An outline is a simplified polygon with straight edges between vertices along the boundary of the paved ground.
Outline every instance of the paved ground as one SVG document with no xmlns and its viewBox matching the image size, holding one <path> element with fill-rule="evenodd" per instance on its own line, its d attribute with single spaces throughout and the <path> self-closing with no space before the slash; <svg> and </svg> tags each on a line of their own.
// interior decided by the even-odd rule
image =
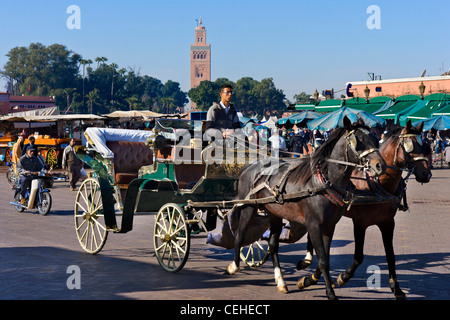
<svg viewBox="0 0 450 320">
<path fill-rule="evenodd" d="M 245 268 L 234 276 L 226 276 L 223 272 L 232 259 L 231 251 L 205 244 L 205 237 L 193 238 L 189 260 L 179 273 L 174 274 L 163 271 L 154 255 L 152 234 L 154 215 L 139 215 L 135 217 L 133 230 L 126 234 L 110 234 L 103 250 L 98 255 L 89 255 L 82 250 L 75 235 L 73 217 L 74 200 L 76 193 L 69 190 L 67 182 L 56 182 L 51 192 L 53 196 L 53 207 L 50 215 L 42 216 L 33 211 L 18 212 L 9 203 L 13 195 L 4 178 L 6 168 L 1 166 L 0 174 L 0 299 L 61 299 L 70 300 L 75 299 L 204 300 L 326 300 L 323 280 L 313 288 L 303 291 L 296 289 L 296 282 L 301 276 L 311 273 L 313 269 L 296 272 L 295 267 L 298 257 L 303 257 L 305 252 L 305 239 L 293 245 L 281 245 L 282 268 L 291 293 L 285 295 L 277 294 L 270 260 L 258 269 Z M 408 298 L 415 300 L 450 300 L 450 278 L 449 274 L 450 256 L 450 217 L 449 202 L 450 170 L 446 169 L 433 170 L 433 178 L 429 184 L 421 185 L 412 179 L 408 184 L 410 212 L 399 213 L 396 218 L 395 246 L 399 281 Z M 380 233 L 377 228 L 371 227 L 367 233 L 365 250 L 366 259 L 348 286 L 335 288 L 340 300 L 393 300 L 388 286 L 387 269 Z M 337 226 L 333 243 L 331 264 L 333 278 L 351 264 L 353 248 L 351 220 L 343 217 Z M 381 269 L 381 289 L 369 288 L 366 283 L 370 275 L 366 270 L 373 264 Z M 68 266 L 78 266 L 81 274 L 81 289 L 71 289 L 67 288 L 67 281 L 72 274 Z"/>
</svg>

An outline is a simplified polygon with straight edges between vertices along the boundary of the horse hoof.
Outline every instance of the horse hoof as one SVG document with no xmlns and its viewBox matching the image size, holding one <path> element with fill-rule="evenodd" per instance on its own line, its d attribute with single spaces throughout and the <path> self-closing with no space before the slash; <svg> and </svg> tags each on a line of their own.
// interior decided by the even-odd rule
<svg viewBox="0 0 450 320">
<path fill-rule="evenodd" d="M 305 277 L 307 276 L 303 277 L 297 282 L 297 286 L 299 290 L 303 290 L 305 287 L 305 281 L 307 277 Z"/>
<path fill-rule="evenodd" d="M 347 282 L 343 280 L 342 275 L 341 273 L 338 277 L 337 282 L 339 286 L 344 286 Z"/>
<path fill-rule="evenodd" d="M 309 260 L 301 260 L 297 263 L 296 268 L 297 270 L 301 270 L 305 269 L 311 265 L 311 261 Z"/>
<path fill-rule="evenodd" d="M 226 274 L 231 275 L 233 275 L 239 271 L 239 267 L 235 267 L 237 266 L 233 263 L 234 264 L 230 264 L 226 269 Z"/>
<path fill-rule="evenodd" d="M 281 293 L 285 294 L 289 293 L 289 290 L 288 290 L 286 285 L 279 285 L 281 286 L 277 286 L 278 292 Z"/>
</svg>

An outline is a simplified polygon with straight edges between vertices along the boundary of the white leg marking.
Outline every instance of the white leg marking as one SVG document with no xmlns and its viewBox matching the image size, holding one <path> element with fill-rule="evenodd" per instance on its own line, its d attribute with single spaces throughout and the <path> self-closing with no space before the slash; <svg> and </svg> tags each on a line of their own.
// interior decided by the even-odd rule
<svg viewBox="0 0 450 320">
<path fill-rule="evenodd" d="M 232 275 L 238 272 L 239 271 L 239 267 L 237 267 L 234 261 L 227 267 L 227 273 L 231 275 Z"/>
</svg>

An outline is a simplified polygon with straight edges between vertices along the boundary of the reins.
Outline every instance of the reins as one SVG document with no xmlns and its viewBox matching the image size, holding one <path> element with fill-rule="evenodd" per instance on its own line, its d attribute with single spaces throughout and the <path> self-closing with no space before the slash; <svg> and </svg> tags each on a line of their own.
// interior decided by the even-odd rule
<svg viewBox="0 0 450 320">
<path fill-rule="evenodd" d="M 270 187 L 269 182 L 271 175 L 260 172 L 254 180 L 255 182 L 259 181 L 262 176 L 266 175 L 266 180 L 255 186 L 249 191 L 244 199 L 231 200 L 225 201 L 197 202 L 187 201 L 188 206 L 202 207 L 235 205 L 239 206 L 246 205 L 258 205 L 272 203 L 282 204 L 287 200 L 291 200 L 304 198 L 314 196 L 320 193 L 333 203 L 340 206 L 351 205 L 355 199 L 354 193 L 330 182 L 321 172 L 318 166 L 316 168 L 316 175 L 321 186 L 295 192 L 283 193 L 289 174 L 301 165 L 302 161 L 296 161 L 291 163 L 274 187 Z M 356 138 L 353 136 L 355 147 L 351 142 L 349 137 L 354 134 L 355 129 L 348 133 L 346 138 L 348 142 L 346 156 L 348 152 L 348 145 L 354 153 L 361 163 L 366 156 L 374 152 L 378 152 L 378 149 L 372 148 L 360 153 L 356 151 Z M 325 161 L 333 163 L 367 169 L 367 164 L 363 165 L 341 160 L 331 159 L 327 158 Z M 264 189 L 266 189 L 273 195 L 261 198 L 251 198 Z"/>
</svg>

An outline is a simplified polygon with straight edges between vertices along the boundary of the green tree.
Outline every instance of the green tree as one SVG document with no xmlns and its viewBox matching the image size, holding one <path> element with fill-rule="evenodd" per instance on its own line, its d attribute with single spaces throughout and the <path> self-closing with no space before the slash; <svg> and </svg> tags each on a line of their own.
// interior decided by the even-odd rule
<svg viewBox="0 0 450 320">
<path fill-rule="evenodd" d="M 257 97 L 255 92 L 255 88 L 259 82 L 250 77 L 243 77 L 237 81 L 233 89 L 234 93 L 233 101 L 235 102 L 236 109 L 242 113 L 247 116 L 252 114 L 254 115 L 258 114 L 257 105 Z"/>
<path fill-rule="evenodd" d="M 135 95 L 131 96 L 131 97 L 124 99 L 128 102 L 129 106 L 129 110 L 137 110 L 137 107 L 140 101 L 140 99 Z"/>
<path fill-rule="evenodd" d="M 282 110 L 283 111 L 287 108 L 284 102 L 285 96 L 282 90 L 276 88 L 273 82 L 273 78 L 267 78 L 263 79 L 255 86 L 253 91 L 255 92 L 257 99 L 257 109 L 259 113 L 265 116 L 280 115 Z"/>
<path fill-rule="evenodd" d="M 196 104 L 198 109 L 205 111 L 207 111 L 212 104 L 214 102 L 218 101 L 219 95 L 219 90 L 220 86 L 218 86 L 213 82 L 206 80 L 200 82 L 199 86 L 192 88 L 188 91 L 188 95 L 191 100 Z"/>
<path fill-rule="evenodd" d="M 90 113 L 93 114 L 93 105 L 99 98 L 98 90 L 97 89 L 93 89 L 95 90 L 90 91 L 86 96 L 90 102 Z"/>
<path fill-rule="evenodd" d="M 181 90 L 179 83 L 171 80 L 168 80 L 164 85 L 161 90 L 162 97 L 167 99 L 164 99 L 164 107 L 166 107 L 169 113 L 182 112 L 184 106 L 188 101 L 186 93 Z"/>
<path fill-rule="evenodd" d="M 293 95 L 295 96 L 293 97 L 296 103 L 306 103 L 310 102 L 310 97 L 311 95 L 306 93 L 302 91 L 301 93 Z"/>
<path fill-rule="evenodd" d="M 8 59 L 1 74 L 8 79 L 13 79 L 16 83 L 14 90 L 14 94 L 18 95 L 22 94 L 31 95 L 54 95 L 55 90 L 64 88 L 75 87 L 76 79 L 78 72 L 78 63 L 82 56 L 69 50 L 65 46 L 58 44 L 54 44 L 48 47 L 40 43 L 32 43 L 27 47 L 16 47 L 11 49 L 6 55 Z"/>
</svg>

